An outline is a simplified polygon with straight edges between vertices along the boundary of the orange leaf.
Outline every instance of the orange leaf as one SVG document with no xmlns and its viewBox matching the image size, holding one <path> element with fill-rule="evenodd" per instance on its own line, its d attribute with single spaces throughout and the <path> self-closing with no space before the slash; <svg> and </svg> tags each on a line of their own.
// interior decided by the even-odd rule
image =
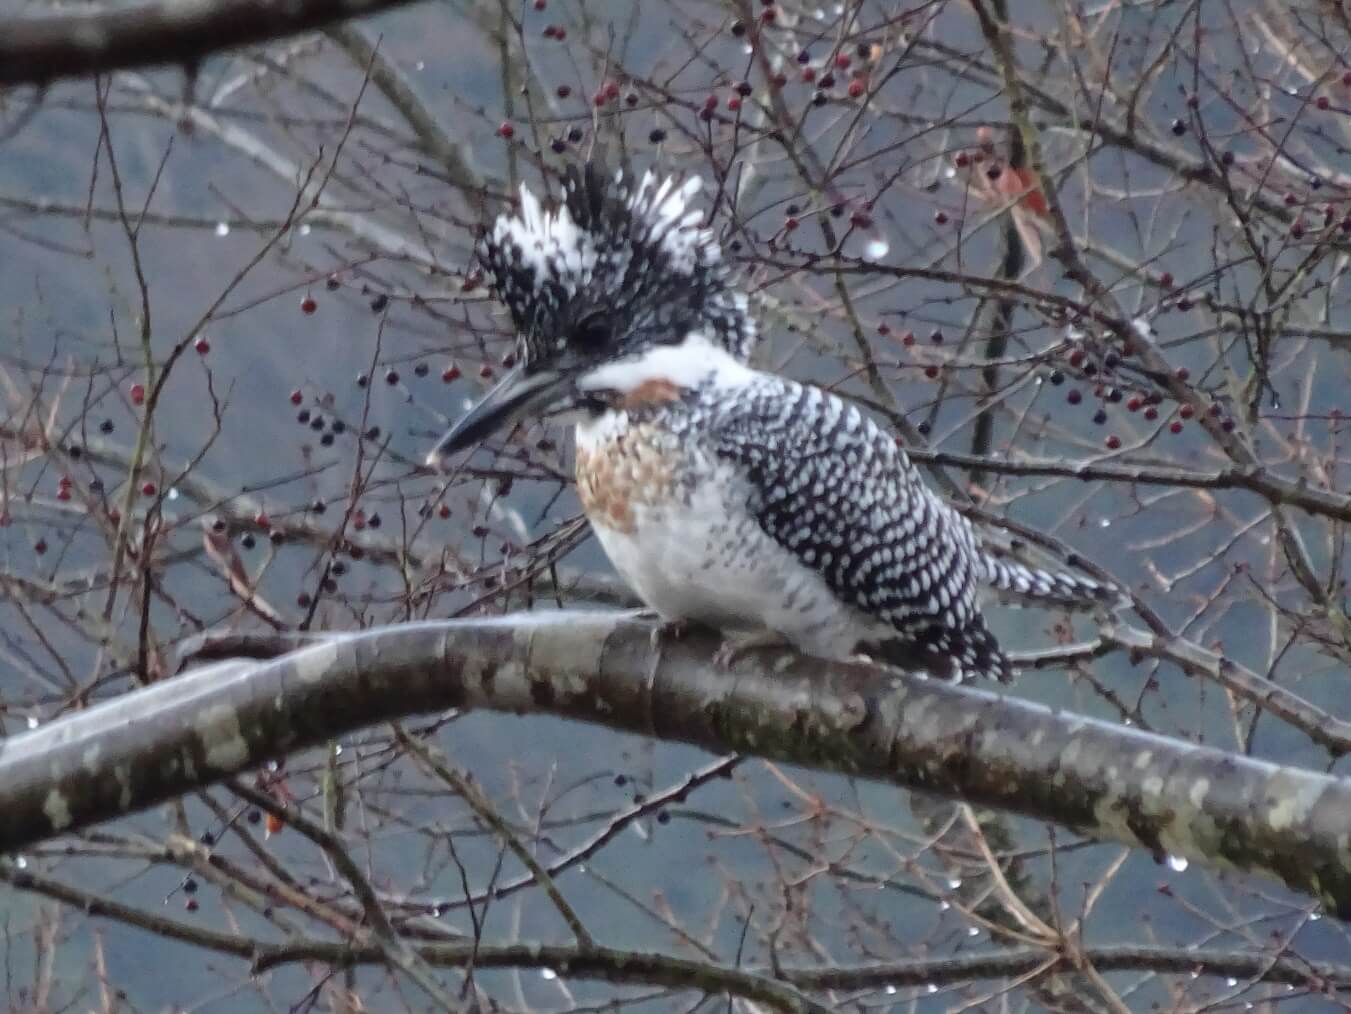
<svg viewBox="0 0 1351 1014">
<path fill-rule="evenodd" d="M 1049 206 L 1043 193 L 1036 185 L 1036 178 L 1031 170 L 1024 168 L 1010 168 L 1003 173 L 999 182 L 1000 189 L 1010 195 L 1021 194 L 1019 203 L 1030 211 L 1041 216 L 1049 216 Z"/>
</svg>

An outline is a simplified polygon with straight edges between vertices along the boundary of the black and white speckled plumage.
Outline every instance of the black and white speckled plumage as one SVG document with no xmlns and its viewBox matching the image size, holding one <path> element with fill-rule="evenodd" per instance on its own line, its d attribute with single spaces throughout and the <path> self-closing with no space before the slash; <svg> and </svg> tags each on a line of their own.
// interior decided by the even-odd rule
<svg viewBox="0 0 1351 1014">
<path fill-rule="evenodd" d="M 835 395 L 754 370 L 744 364 L 755 336 L 745 297 L 733 284 L 714 237 L 687 203 L 697 186 L 645 178 L 633 188 L 588 169 L 569 174 L 563 206 L 549 213 L 525 190 L 519 217 L 503 216 L 485 240 L 481 254 L 521 336 L 526 367 L 571 378 L 574 403 L 590 409 L 577 428 L 579 489 L 598 537 L 623 578 L 666 620 L 701 620 L 728 631 L 775 631 L 809 653 L 840 658 L 858 653 L 957 679 L 972 675 L 1011 679 L 1011 668 L 980 612 L 981 593 L 987 587 L 1056 606 L 1086 607 L 1117 602 L 1117 590 L 1082 578 L 1036 570 L 989 556 L 969 522 L 930 491 L 909 459 L 873 421 Z"/>
</svg>

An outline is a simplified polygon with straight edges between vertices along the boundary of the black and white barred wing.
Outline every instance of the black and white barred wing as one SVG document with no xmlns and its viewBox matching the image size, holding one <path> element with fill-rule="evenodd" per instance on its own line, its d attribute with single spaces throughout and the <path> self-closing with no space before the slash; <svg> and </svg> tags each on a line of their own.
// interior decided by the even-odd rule
<svg viewBox="0 0 1351 1014">
<path fill-rule="evenodd" d="M 824 391 L 768 376 L 716 406 L 708 437 L 716 455 L 743 468 L 750 487 L 749 508 L 766 534 L 822 577 L 832 593 L 868 620 L 859 627 L 871 633 L 856 649 L 899 665 L 922 668 L 952 678 L 981 675 L 1008 681 L 1011 667 L 979 612 L 979 589 L 986 567 L 971 526 L 928 489 L 914 466 L 892 440 L 855 407 Z"/>
</svg>

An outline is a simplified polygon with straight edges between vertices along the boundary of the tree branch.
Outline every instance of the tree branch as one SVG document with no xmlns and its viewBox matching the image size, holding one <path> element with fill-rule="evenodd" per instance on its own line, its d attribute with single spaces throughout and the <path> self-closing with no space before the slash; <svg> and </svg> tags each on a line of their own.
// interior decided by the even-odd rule
<svg viewBox="0 0 1351 1014">
<path fill-rule="evenodd" d="M 648 626 L 616 613 L 551 612 L 475 620 L 408 624 L 340 635 L 268 662 L 223 662 L 156 684 L 0 743 L 0 852 L 154 805 L 299 749 L 387 720 L 450 708 L 486 708 L 515 713 L 546 713 L 689 743 L 720 752 L 745 752 L 929 791 L 1054 822 L 1095 838 L 1275 878 L 1294 890 L 1317 897 L 1336 915 L 1351 918 L 1351 859 L 1341 845 L 1351 838 L 1351 781 L 1260 761 L 1047 708 L 1003 695 L 869 668 L 801 658 L 782 668 L 751 659 L 730 674 L 710 664 L 713 638 L 694 636 L 652 657 Z"/>
<path fill-rule="evenodd" d="M 0 34 L 0 86 L 23 84 L 44 85 L 58 79 L 166 64 L 193 65 L 211 54 L 320 28 L 333 23 L 403 6 L 412 0 L 292 0 L 284 5 L 265 0 L 218 0 L 214 2 L 186 4 L 173 1 L 95 13 L 6 19 Z"/>
</svg>

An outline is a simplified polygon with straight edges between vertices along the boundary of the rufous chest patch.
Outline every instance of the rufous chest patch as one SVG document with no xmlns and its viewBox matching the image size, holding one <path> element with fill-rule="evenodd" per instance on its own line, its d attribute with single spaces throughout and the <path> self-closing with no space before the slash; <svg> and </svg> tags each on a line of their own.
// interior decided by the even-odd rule
<svg viewBox="0 0 1351 1014">
<path fill-rule="evenodd" d="M 670 498 L 674 487 L 672 462 L 656 437 L 656 431 L 649 424 L 639 424 L 613 435 L 589 448 L 578 447 L 576 454 L 576 476 L 579 498 L 591 523 L 632 535 L 636 528 L 635 508 L 641 505 L 655 506 Z"/>
</svg>

